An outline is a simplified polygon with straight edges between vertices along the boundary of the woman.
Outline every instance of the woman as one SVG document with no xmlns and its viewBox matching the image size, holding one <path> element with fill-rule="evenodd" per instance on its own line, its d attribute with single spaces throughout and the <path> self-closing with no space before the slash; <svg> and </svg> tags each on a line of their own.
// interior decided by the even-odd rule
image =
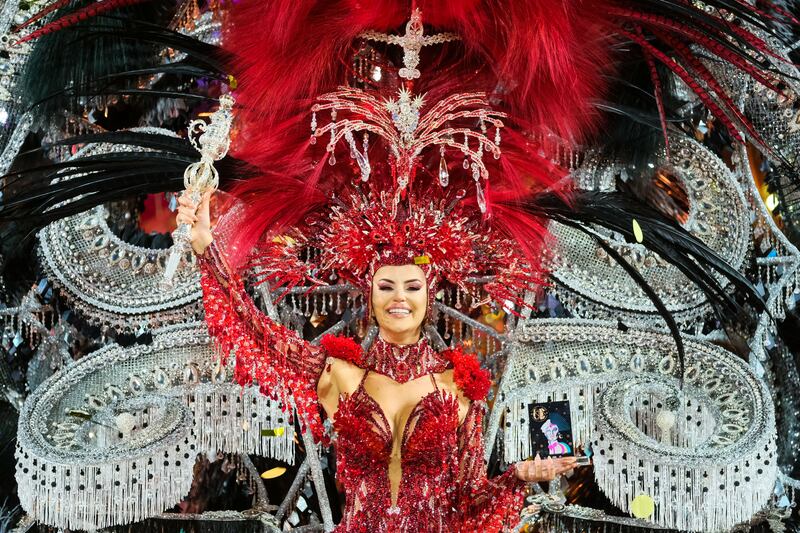
<svg viewBox="0 0 800 533">
<path fill-rule="evenodd" d="M 244 291 L 241 280 L 232 272 L 210 231 L 209 193 L 197 207 L 186 194 L 181 199 L 177 222 L 192 225 L 192 246 L 200 258 L 205 300 L 210 330 L 219 340 L 230 328 L 249 327 L 248 341 L 283 344 L 272 359 L 265 353 L 256 364 L 280 375 L 297 396 L 312 388 L 328 419 L 333 421 L 338 477 L 346 492 L 345 516 L 336 531 L 494 531 L 516 524 L 527 482 L 547 481 L 575 466 L 574 457 L 519 462 L 497 478 L 486 479 L 481 427 L 489 381 L 475 359 L 456 349 L 436 353 L 423 336 L 422 327 L 432 300 L 433 270 L 420 263 L 418 251 L 388 246 L 371 266 L 373 272 L 368 289 L 371 315 L 378 324 L 379 336 L 366 354 L 350 339 L 326 336 L 320 349 L 303 342 L 259 312 Z M 222 343 L 223 354 L 236 342 Z"/>
<path fill-rule="evenodd" d="M 319 406 L 332 423 L 339 481 L 345 489 L 346 503 L 340 531 L 495 531 L 517 524 L 526 482 L 549 480 L 575 466 L 574 458 L 523 461 L 493 480 L 486 477 L 481 429 L 490 379 L 474 357 L 456 348 L 437 352 L 423 335 L 423 322 L 431 315 L 438 284 L 447 282 L 470 294 L 473 302 L 496 301 L 523 306 L 523 295 L 534 288 L 546 232 L 538 215 L 521 209 L 522 199 L 561 178 L 527 137 L 507 132 L 506 113 L 494 109 L 473 72 L 468 92 L 454 92 L 452 72 L 435 69 L 424 77 L 417 68 L 424 49 L 460 40 L 453 32 L 425 36 L 420 11 L 413 8 L 403 36 L 366 31 L 355 36 L 363 45 L 352 49 L 346 44 L 348 85 L 318 96 L 310 111 L 311 138 L 305 121 L 289 120 L 285 129 L 268 127 L 283 109 L 272 107 L 268 117 L 254 113 L 260 82 L 281 84 L 285 80 L 250 78 L 243 58 L 239 144 L 265 161 L 265 173 L 236 189 L 247 211 L 224 246 L 210 232 L 208 193 L 198 206 L 182 196 L 177 222 L 192 225 L 192 245 L 200 258 L 207 323 L 223 357 L 236 353 L 235 378 L 244 385 L 257 380 L 263 391 L 293 406 L 318 439 L 323 437 Z M 255 264 L 274 290 L 281 286 L 348 283 L 360 289 L 379 334 L 366 353 L 351 339 L 328 336 L 316 347 L 260 312 L 245 292 L 235 266 L 256 247 Z M 463 56 L 453 47 L 434 53 L 440 67 Z M 231 36 L 252 36 L 240 30 L 249 22 L 241 10 Z M 372 72 L 374 82 L 365 88 L 361 71 Z M 259 56 L 253 67 L 275 58 Z M 340 42 L 343 36 L 333 34 L 325 39 Z M 508 159 L 500 161 L 500 142 Z M 487 194 L 491 174 L 493 195 Z"/>
<path fill-rule="evenodd" d="M 235 378 L 244 385 L 257 380 L 263 392 L 294 406 L 317 438 L 323 438 L 319 405 L 333 425 L 338 477 L 347 497 L 340 531 L 494 531 L 517 524 L 526 482 L 549 480 L 575 466 L 574 458 L 520 462 L 495 479 L 486 479 L 481 426 L 491 379 L 475 358 L 456 348 L 437 353 L 423 336 L 423 322 L 431 314 L 438 283 L 445 281 L 471 294 L 474 301 L 493 300 L 522 305 L 522 295 L 533 288 L 546 232 L 536 215 L 507 205 L 558 179 L 526 137 L 506 134 L 502 143 L 513 165 L 500 161 L 501 130 L 506 131 L 505 113 L 494 110 L 483 92 L 452 93 L 449 81 L 439 85 L 439 74 L 422 76 L 418 68 L 422 48 L 460 39 L 455 33 L 424 36 L 420 10 L 414 10 L 402 36 L 366 32 L 359 39 L 377 44 L 366 66 L 380 64 L 388 79 L 375 88 L 342 87 L 318 97 L 311 109 L 311 139 L 305 134 L 299 156 L 286 160 L 282 154 L 297 154 L 293 141 L 260 126 L 267 123 L 248 112 L 256 88 L 249 82 L 238 94 L 244 99 L 241 138 L 254 151 L 267 131 L 269 150 L 287 143 L 272 166 L 281 170 L 244 183 L 237 191 L 249 210 L 225 249 L 211 236 L 208 193 L 198 207 L 183 196 L 177 222 L 192 225 L 192 247 L 199 254 L 207 322 L 223 357 L 236 353 Z M 359 288 L 380 334 L 366 353 L 351 339 L 327 336 L 315 347 L 261 313 L 247 295 L 234 267 L 256 245 L 255 263 L 274 289 L 281 286 L 349 283 Z M 402 69 L 392 51 L 376 52 L 385 42 L 403 48 Z M 438 157 L 438 173 L 429 172 L 431 151 Z M 309 131 L 293 120 L 288 131 Z M 323 152 L 316 140 L 331 136 Z M 485 194 L 492 173 L 494 196 Z M 348 160 L 352 163 L 336 166 L 336 160 Z M 487 275 L 492 282 L 474 282 Z"/>
</svg>

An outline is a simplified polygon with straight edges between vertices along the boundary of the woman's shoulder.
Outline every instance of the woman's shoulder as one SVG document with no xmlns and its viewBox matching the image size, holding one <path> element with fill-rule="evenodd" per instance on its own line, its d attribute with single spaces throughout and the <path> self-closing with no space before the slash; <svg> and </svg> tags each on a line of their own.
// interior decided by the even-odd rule
<svg viewBox="0 0 800 533">
<path fill-rule="evenodd" d="M 453 369 L 453 379 L 455 383 L 464 395 L 472 401 L 478 401 L 485 400 L 491 385 L 491 377 L 489 371 L 481 367 L 480 362 L 475 354 L 467 353 L 459 346 L 447 349 L 441 352 L 442 356 L 449 361 Z"/>
<path fill-rule="evenodd" d="M 322 337 L 320 344 L 328 357 L 344 360 L 354 365 L 362 367 L 364 359 L 364 352 L 360 344 L 351 338 L 329 334 Z"/>
</svg>

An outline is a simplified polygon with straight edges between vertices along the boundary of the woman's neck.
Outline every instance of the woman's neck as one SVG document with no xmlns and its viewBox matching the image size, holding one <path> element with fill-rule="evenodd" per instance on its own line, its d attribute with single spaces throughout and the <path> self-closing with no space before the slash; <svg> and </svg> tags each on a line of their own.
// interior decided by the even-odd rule
<svg viewBox="0 0 800 533">
<path fill-rule="evenodd" d="M 380 336 L 386 343 L 398 345 L 410 345 L 415 344 L 421 339 L 421 329 L 411 332 L 395 333 L 381 328 L 379 331 Z"/>
</svg>

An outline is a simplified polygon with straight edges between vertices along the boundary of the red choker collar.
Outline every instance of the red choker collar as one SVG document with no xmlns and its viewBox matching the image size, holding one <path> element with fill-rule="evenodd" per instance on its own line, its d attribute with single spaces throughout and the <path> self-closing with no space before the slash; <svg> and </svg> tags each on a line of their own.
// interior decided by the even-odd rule
<svg viewBox="0 0 800 533">
<path fill-rule="evenodd" d="M 448 366 L 448 360 L 430 346 L 424 337 L 414 344 L 404 345 L 397 345 L 386 342 L 378 335 L 365 357 L 364 364 L 368 369 L 387 376 L 396 381 L 402 383 L 433 373 L 443 372 Z"/>
</svg>

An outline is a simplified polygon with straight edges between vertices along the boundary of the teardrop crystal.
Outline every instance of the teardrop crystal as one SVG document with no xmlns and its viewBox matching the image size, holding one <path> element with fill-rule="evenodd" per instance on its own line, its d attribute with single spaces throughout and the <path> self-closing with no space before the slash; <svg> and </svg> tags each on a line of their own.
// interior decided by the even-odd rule
<svg viewBox="0 0 800 533">
<path fill-rule="evenodd" d="M 480 181 L 476 181 L 476 197 L 479 208 L 482 214 L 486 212 L 486 202 L 483 190 L 481 186 Z"/>
<path fill-rule="evenodd" d="M 449 183 L 449 173 L 446 161 L 443 153 L 440 158 L 439 171 L 439 182 L 442 187 L 446 187 Z"/>
</svg>

